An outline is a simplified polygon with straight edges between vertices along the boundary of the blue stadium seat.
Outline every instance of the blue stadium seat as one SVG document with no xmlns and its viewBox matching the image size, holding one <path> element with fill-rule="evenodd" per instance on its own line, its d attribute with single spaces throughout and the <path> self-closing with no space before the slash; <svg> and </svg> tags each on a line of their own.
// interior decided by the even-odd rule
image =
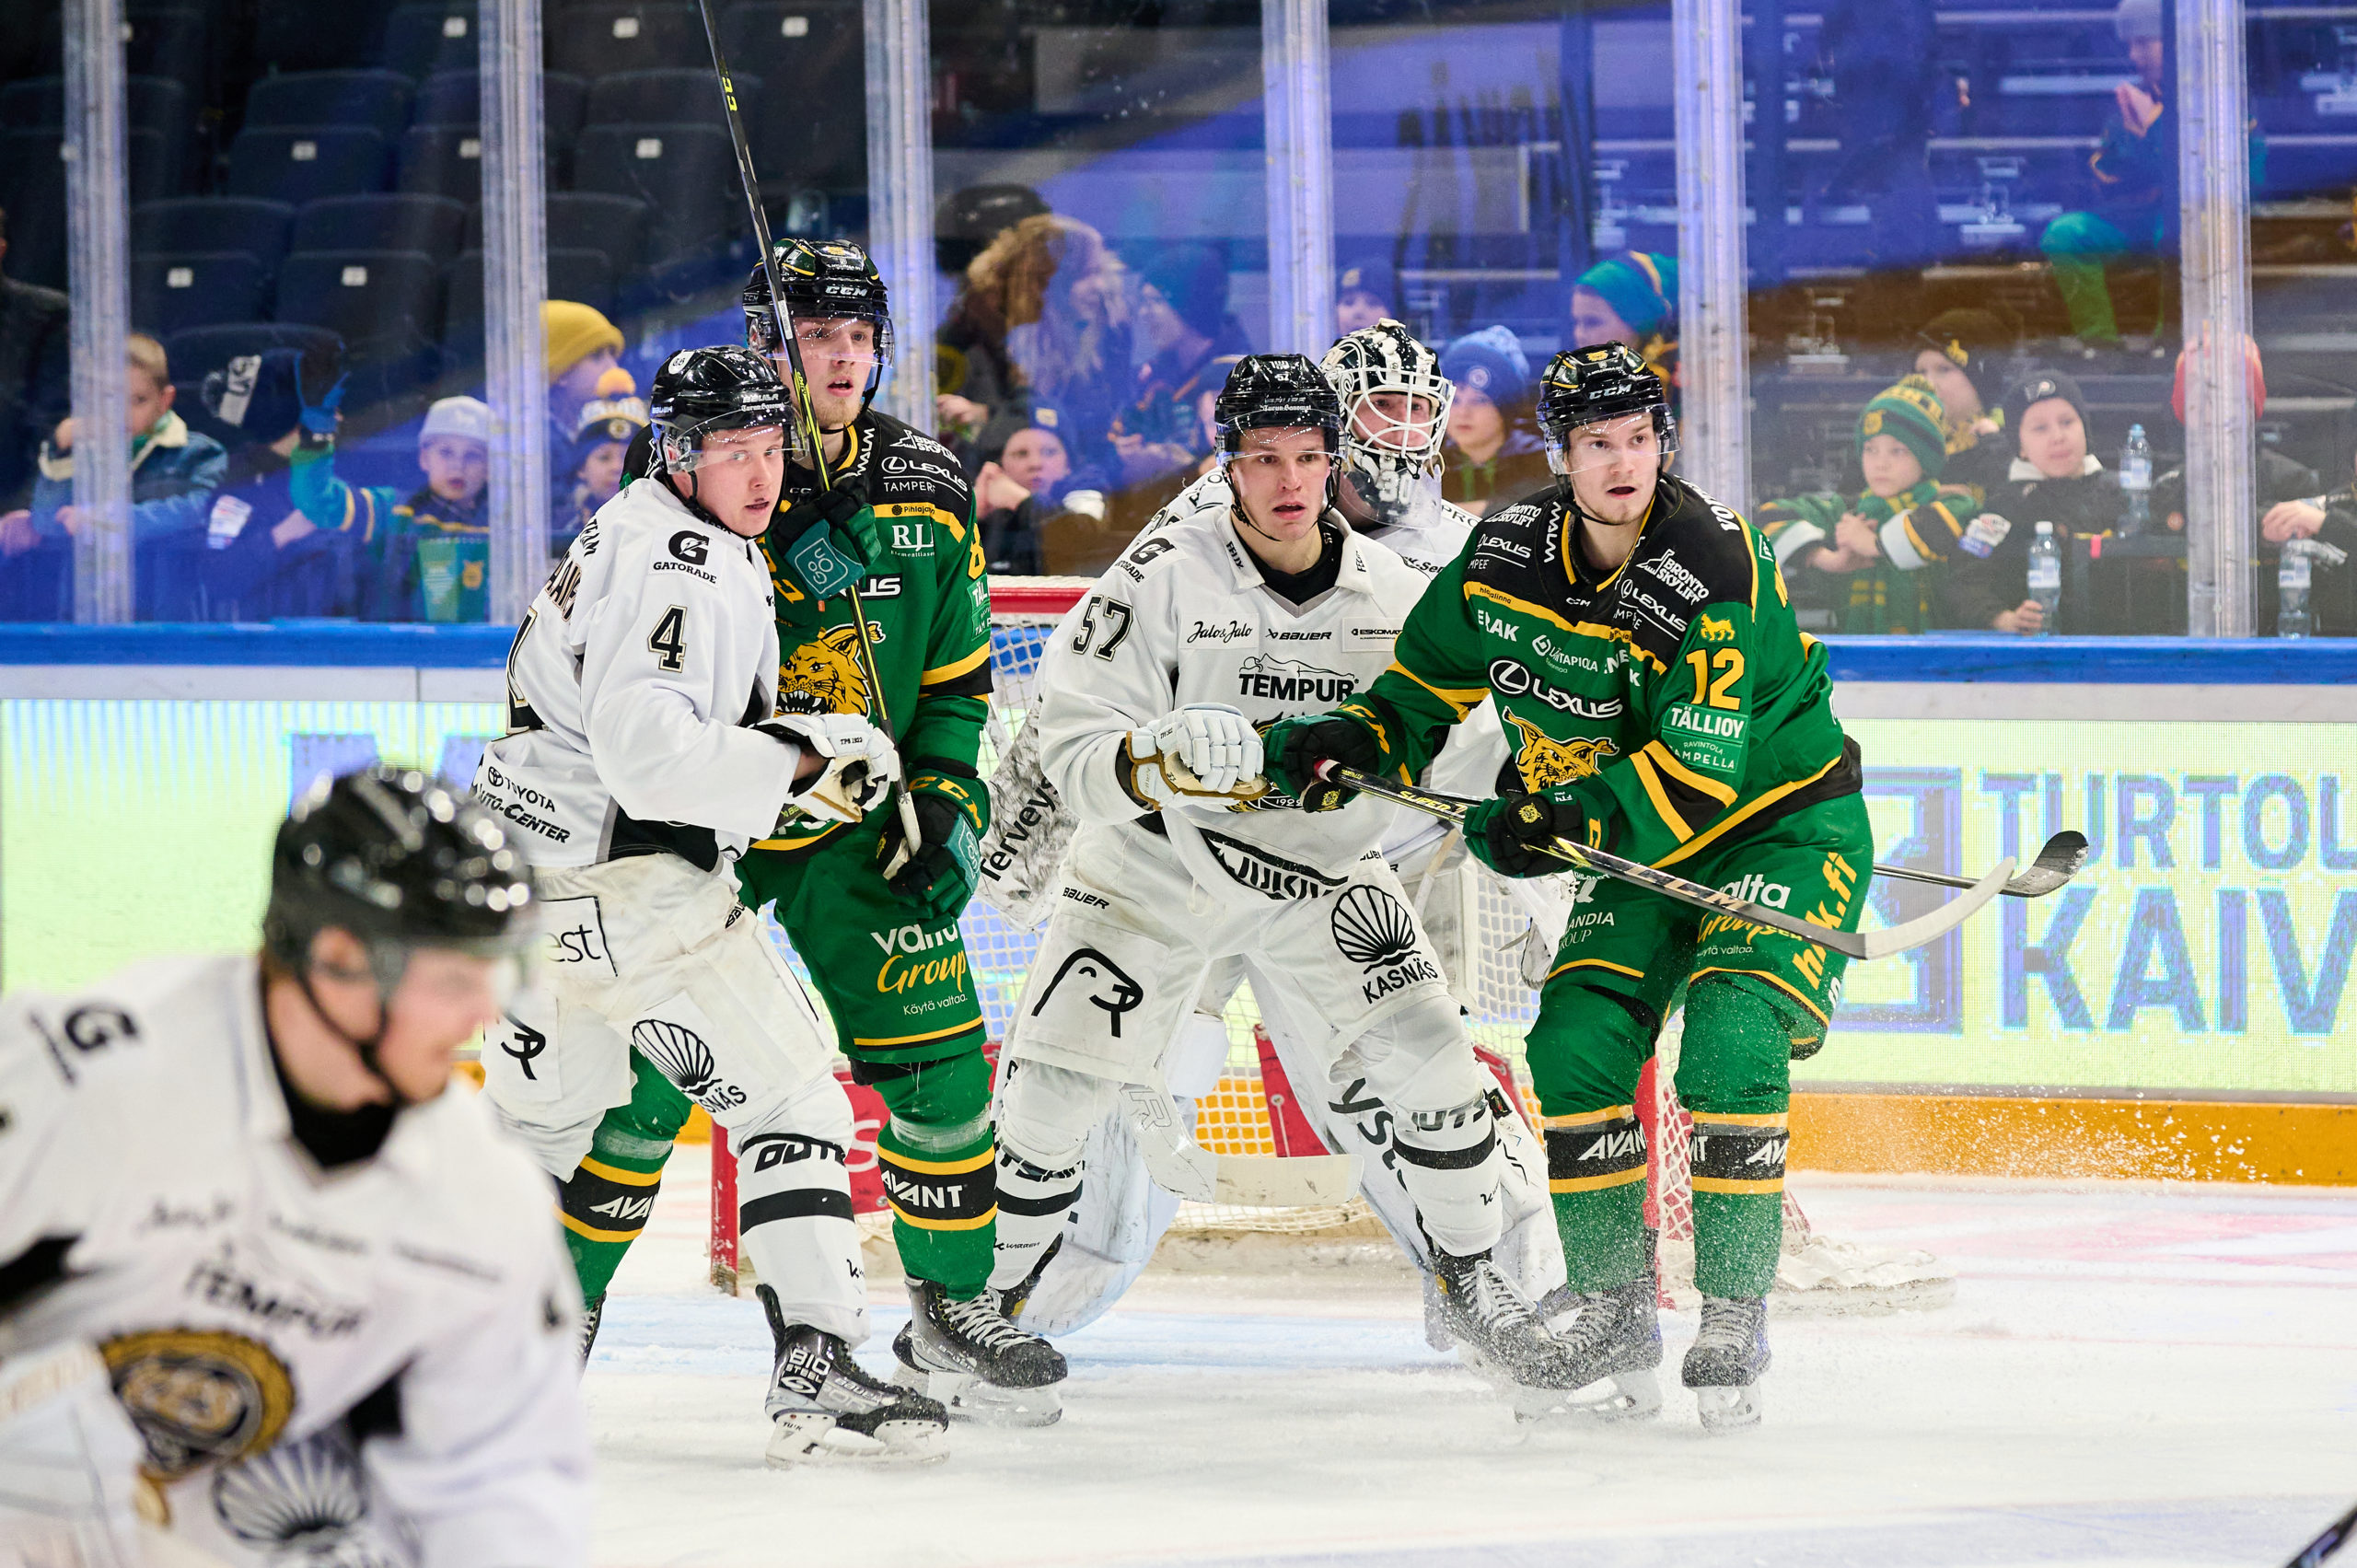
<svg viewBox="0 0 2357 1568">
<path fill-rule="evenodd" d="M 617 288 L 626 285 L 644 266 L 649 214 L 644 203 L 633 198 L 579 192 L 556 192 L 547 195 L 545 215 L 546 245 L 552 255 L 560 250 L 592 250 L 607 257 L 609 273 Z M 482 249 L 482 216 L 480 205 L 469 210 L 464 246 L 470 251 Z M 579 295 L 556 295 L 560 297 L 586 297 Z"/>
<path fill-rule="evenodd" d="M 168 188 L 185 187 L 190 120 L 186 90 L 181 84 L 166 77 L 135 75 L 127 80 L 127 118 L 132 128 L 154 131 L 161 138 L 164 150 L 164 175 Z M 45 76 L 14 82 L 0 87 L 0 129 L 62 129 L 64 122 L 64 77 Z"/>
<path fill-rule="evenodd" d="M 424 253 L 441 263 L 458 251 L 468 212 L 464 205 L 448 198 L 427 194 L 390 193 L 330 198 L 307 204 L 296 218 L 289 249 L 296 253 L 333 250 L 408 250 Z"/>
<path fill-rule="evenodd" d="M 584 123 L 588 125 L 679 123 L 709 124 L 726 130 L 725 106 L 715 75 L 708 69 L 665 68 L 614 73 L 600 76 L 590 84 Z M 732 75 L 741 116 L 749 126 L 757 121 L 762 87 L 761 78 L 737 69 L 732 61 Z"/>
<path fill-rule="evenodd" d="M 262 0 L 254 6 L 253 61 L 262 67 L 283 72 L 309 72 L 375 64 L 381 57 L 387 20 L 397 0 Z"/>
<path fill-rule="evenodd" d="M 385 189 L 388 159 L 388 143 L 375 131 L 358 127 L 320 126 L 313 127 L 249 127 L 238 134 L 230 150 L 227 194 L 261 197 L 298 203 L 333 196 L 372 192 Z"/>
<path fill-rule="evenodd" d="M 408 125 L 414 84 L 401 73 L 380 70 L 308 71 L 265 76 L 253 83 L 245 100 L 244 124 L 247 128 L 344 126 L 367 128 L 389 143 Z"/>
<path fill-rule="evenodd" d="M 480 73 L 471 69 L 437 72 L 427 78 L 419 91 L 414 122 L 420 125 L 457 125 L 473 127 L 480 123 Z M 548 71 L 541 77 L 543 137 L 552 150 L 569 142 L 580 126 L 589 85 L 581 77 Z"/>
<path fill-rule="evenodd" d="M 679 66 L 710 56 L 695 7 L 678 4 L 593 4 L 552 8 L 543 20 L 546 67 L 586 76 L 595 76 L 616 71 Z"/>
<path fill-rule="evenodd" d="M 483 308 L 483 256 L 478 250 L 461 251 L 446 271 L 447 296 L 443 339 L 445 345 L 462 358 L 478 358 L 482 353 Z M 546 289 L 548 298 L 577 301 L 609 313 L 615 300 L 614 272 L 605 252 L 592 249 L 559 248 L 552 244 L 547 250 Z"/>
<path fill-rule="evenodd" d="M 7 274 L 19 280 L 58 289 L 66 289 L 66 171 L 61 157 L 62 133 L 54 128 L 0 131 L 0 209 L 7 213 Z M 165 150 L 161 137 L 152 130 L 134 130 L 129 134 L 127 149 L 132 201 L 150 200 L 165 194 Z"/>
<path fill-rule="evenodd" d="M 195 83 L 207 77 L 207 17 L 203 9 L 183 7 L 134 8 L 125 16 L 125 68 L 130 74 L 165 77 L 180 83 Z"/>
<path fill-rule="evenodd" d="M 173 252 L 134 255 L 132 270 L 131 293 L 133 328 L 161 339 L 187 328 L 249 320 L 262 312 L 269 299 L 270 276 L 261 263 L 241 250 L 215 252 Z"/>
<path fill-rule="evenodd" d="M 273 271 L 285 251 L 296 209 L 289 203 L 252 198 L 197 197 L 167 199 L 139 203 L 132 212 L 132 246 L 134 253 L 201 253 L 240 252 L 255 259 L 266 274 Z"/>
<path fill-rule="evenodd" d="M 482 145 L 480 129 L 470 125 L 417 125 L 406 132 L 400 145 L 397 190 L 405 193 L 435 194 L 469 203 L 480 199 Z"/>
<path fill-rule="evenodd" d="M 399 6 L 388 17 L 382 60 L 385 67 L 420 79 L 443 71 L 475 68 L 479 60 L 478 17 L 474 0 L 430 0 Z"/>
<path fill-rule="evenodd" d="M 576 140 L 576 190 L 633 197 L 645 203 L 654 215 L 656 261 L 665 261 L 702 251 L 731 230 L 732 217 L 742 199 L 737 186 L 733 152 L 726 133 L 708 125 L 683 124 L 591 125 Z"/>
<path fill-rule="evenodd" d="M 352 360 L 385 362 L 403 357 L 437 340 L 441 324 L 442 271 L 432 257 L 416 251 L 343 250 L 290 254 L 280 269 L 274 314 L 280 321 L 320 327 L 335 332 L 348 345 Z"/>
<path fill-rule="evenodd" d="M 758 167 L 769 180 L 801 186 L 857 185 L 865 156 L 865 127 L 830 110 L 840 83 L 862 78 L 863 60 L 862 10 L 858 0 L 741 0 L 723 12 L 719 27 L 726 55 L 734 70 L 761 75 L 767 88 L 760 113 L 749 116 L 747 129 Z"/>
</svg>

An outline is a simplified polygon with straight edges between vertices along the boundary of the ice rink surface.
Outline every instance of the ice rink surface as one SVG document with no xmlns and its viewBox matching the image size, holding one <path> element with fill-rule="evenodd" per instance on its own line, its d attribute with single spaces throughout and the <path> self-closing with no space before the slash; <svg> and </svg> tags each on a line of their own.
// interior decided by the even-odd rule
<svg viewBox="0 0 2357 1568">
<path fill-rule="evenodd" d="M 682 1147 L 668 1176 L 655 1223 L 620 1275 L 586 1384 L 599 1462 L 597 1562 L 603 1568 L 683 1564 L 1283 1564 L 1792 1568 L 2046 1564 L 2280 1564 L 2357 1496 L 2357 1191 L 2188 1186 L 1906 1183 L 1796 1177 L 1794 1184 L 1818 1229 L 1847 1238 L 1931 1249 L 1959 1274 L 1953 1306 L 1882 1317 L 1776 1318 L 1762 1428 L 1706 1438 L 1674 1376 L 1693 1317 L 1666 1314 L 1665 1411 L 1638 1428 L 1519 1427 L 1482 1384 L 1424 1343 L 1414 1282 L 1402 1271 L 1238 1279 L 1149 1273 L 1120 1310 L 1061 1343 L 1074 1365 L 1061 1424 L 1031 1432 L 956 1425 L 946 1463 L 905 1471 L 767 1470 L 760 1402 L 771 1350 L 758 1305 L 703 1286 L 704 1150 Z M 877 1290 L 876 1333 L 861 1358 L 880 1372 L 904 1310 L 896 1282 Z"/>
</svg>

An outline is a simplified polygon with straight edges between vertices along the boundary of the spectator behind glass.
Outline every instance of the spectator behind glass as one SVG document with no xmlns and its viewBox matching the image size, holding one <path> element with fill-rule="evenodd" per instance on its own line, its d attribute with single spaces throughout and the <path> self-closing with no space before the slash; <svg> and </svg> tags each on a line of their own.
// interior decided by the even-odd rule
<svg viewBox="0 0 2357 1568">
<path fill-rule="evenodd" d="M 226 476 L 209 510 L 202 570 L 205 619 L 244 621 L 350 615 L 356 610 L 362 551 L 380 515 L 368 496 L 335 481 L 333 452 L 343 382 L 331 360 L 317 363 L 298 350 L 282 348 L 232 359 L 225 369 L 208 374 L 201 394 L 213 419 L 246 437 L 229 455 Z"/>
<path fill-rule="evenodd" d="M 1570 301 L 1572 343 L 1581 348 L 1617 341 L 1638 352 L 1669 389 L 1674 408 L 1679 398 L 1676 315 L 1678 288 L 1678 262 L 1673 256 L 1632 251 L 1593 266 L 1576 280 Z"/>
<path fill-rule="evenodd" d="M 2320 560 L 2313 564 L 2310 606 L 2316 636 L 2357 636 L 2357 477 L 2343 470 L 2342 482 L 2331 491 L 2278 502 L 2267 508 L 2260 519 L 2261 538 L 2278 549 L 2294 540 L 2313 540 L 2344 557 L 2340 561 Z"/>
<path fill-rule="evenodd" d="M 134 332 L 126 339 L 128 424 L 131 446 L 135 610 L 140 619 L 185 619 L 194 614 L 194 551 L 201 549 L 212 495 L 226 475 L 226 455 L 216 441 L 191 429 L 172 408 L 175 395 L 165 350 L 153 337 Z M 70 568 L 44 563 L 71 562 L 71 540 L 82 525 L 72 502 L 76 422 L 70 416 L 60 423 L 41 450 L 30 512 L 0 524 L 0 556 L 16 557 L 17 570 L 57 570 L 70 583 Z"/>
<path fill-rule="evenodd" d="M 552 493 L 562 493 L 569 474 L 566 459 L 585 405 L 598 395 L 597 389 L 605 374 L 615 367 L 624 346 L 623 335 L 597 308 L 575 302 L 549 299 L 541 308 L 548 378 L 549 445 Z"/>
<path fill-rule="evenodd" d="M 467 396 L 438 400 L 429 408 L 420 437 L 419 463 L 427 483 L 392 511 L 389 527 L 380 535 L 375 557 L 371 621 L 476 622 L 488 620 L 488 522 L 484 502 L 491 411 L 485 403 Z"/>
<path fill-rule="evenodd" d="M 0 552 L 6 552 L 13 517 L 28 504 L 36 471 L 36 456 L 42 440 L 70 411 L 69 356 L 69 299 L 64 294 L 10 279 L 0 270 Z M 5 268 L 6 248 L 6 211 L 0 211 L 0 268 Z"/>
<path fill-rule="evenodd" d="M 1855 449 L 1866 489 L 1850 500 L 1828 493 L 1768 503 L 1759 509 L 1756 521 L 1773 547 L 1804 629 L 1839 632 L 1912 633 L 1944 623 L 1944 608 L 1935 602 L 1936 582 L 1982 511 L 1971 491 L 1942 482 L 1946 459 L 1942 404 L 1922 377 L 1910 376 L 1871 400 L 1860 416 Z"/>
<path fill-rule="evenodd" d="M 2312 496 L 2325 487 L 2317 471 L 2257 439 L 2256 425 L 2267 407 L 2267 392 L 2262 357 L 2255 342 L 2245 337 L 2246 386 L 2254 426 L 2251 473 L 2258 511 L 2262 516 L 2280 504 Z M 2158 474 L 2154 483 L 2152 512 L 2174 533 L 2185 528 L 2185 479 L 2181 464 Z M 2177 356 L 2172 397 L 2171 411 L 2180 427 L 2187 422 L 2187 359 L 2190 348 Z"/>
<path fill-rule="evenodd" d="M 2041 372 L 2017 384 L 2006 396 L 2001 412 L 2014 450 L 2004 481 L 1987 497 L 1992 512 L 1969 529 L 1944 589 L 1952 625 L 2030 635 L 2046 629 L 2042 610 L 2026 594 L 2028 550 L 2038 521 L 2050 521 L 2059 549 L 2067 549 L 2073 540 L 2110 535 L 2116 530 L 2126 503 L 2114 477 L 2090 451 L 2084 397 L 2074 378 L 2059 372 Z M 2098 629 L 2091 606 L 2069 606 L 2063 619 L 2080 633 Z"/>
<path fill-rule="evenodd" d="M 1116 461 L 1107 438 L 1116 414 L 1132 394 L 1129 306 L 1122 266 L 1090 226 L 1050 214 L 1036 214 L 1000 233 L 968 268 L 966 283 L 941 330 L 944 389 L 935 400 L 941 427 L 970 464 L 1030 424 L 1035 403 L 1053 405 L 1062 420 L 1061 434 L 1076 464 L 1110 469 Z"/>
<path fill-rule="evenodd" d="M 1941 403 L 1948 453 L 1945 481 L 1970 488 L 1985 500 L 2004 479 L 2011 457 L 2009 437 L 2003 436 L 2002 401 L 2019 345 L 2019 328 L 2011 312 L 1999 308 L 1956 308 L 1934 317 L 1919 333 L 1912 370 L 1927 381 Z"/>
<path fill-rule="evenodd" d="M 983 465 L 976 480 L 977 512 L 989 571 L 1034 576 L 1042 573 L 1041 535 L 1047 526 L 1068 514 L 1090 529 L 1103 521 L 1107 507 L 1101 479 L 1092 474 L 1074 475 L 1060 428 L 1063 422 L 1060 410 L 1043 403 L 1034 409 L 1034 422 L 1012 435 L 1000 453 Z"/>
<path fill-rule="evenodd" d="M 1124 486 L 1144 485 L 1194 466 L 1210 453 L 1209 438 L 1195 408 L 1205 389 L 1216 394 L 1226 368 L 1216 361 L 1250 353 L 1240 326 L 1227 311 L 1228 273 L 1218 252 L 1205 246 L 1184 245 L 1163 249 L 1143 271 L 1133 313 L 1135 348 L 1148 357 L 1136 377 L 1135 395 L 1112 426 L 1111 444 Z"/>
<path fill-rule="evenodd" d="M 1518 499 L 1554 482 L 1535 422 L 1529 364 L 1515 333 L 1501 324 L 1457 338 L 1441 355 L 1441 375 L 1455 384 L 1443 448 L 1442 495 L 1479 516 Z"/>
<path fill-rule="evenodd" d="M 1842 153 L 1821 194 L 1825 205 L 1864 204 L 1871 215 L 1853 262 L 1875 270 L 1919 266 L 1936 258 L 1942 232 L 1926 157 L 1941 81 L 1933 0 L 1826 0 L 1818 39 L 1820 60 L 1833 85 Z"/>
<path fill-rule="evenodd" d="M 2084 360 L 2115 360 L 2126 351 L 2106 273 L 2130 256 L 2158 258 L 2165 229 L 2165 204 L 2174 182 L 2177 154 L 2175 121 L 2165 112 L 2165 53 L 2160 0 L 2119 0 L 2114 24 L 2136 78 L 2114 87 L 2114 107 L 2089 163 L 2094 190 L 2086 210 L 2061 213 L 2044 229 L 2038 246 L 2050 263 Z M 2250 138 L 2250 185 L 2258 190 L 2264 178 L 2264 144 L 2254 124 Z"/>
<path fill-rule="evenodd" d="M 1339 271 L 1335 291 L 1336 333 L 1338 338 L 1371 326 L 1383 319 L 1399 316 L 1395 307 L 1399 295 L 1396 274 L 1388 263 L 1378 259 L 1368 259 L 1351 263 Z"/>
<path fill-rule="evenodd" d="M 554 509 L 549 550 L 552 559 L 562 555 L 598 510 L 621 489 L 626 454 L 635 436 L 650 427 L 646 402 L 636 396 L 634 380 L 627 370 L 617 367 L 608 370 L 598 384 L 597 394 L 585 407 L 568 447 L 568 484 Z"/>
</svg>

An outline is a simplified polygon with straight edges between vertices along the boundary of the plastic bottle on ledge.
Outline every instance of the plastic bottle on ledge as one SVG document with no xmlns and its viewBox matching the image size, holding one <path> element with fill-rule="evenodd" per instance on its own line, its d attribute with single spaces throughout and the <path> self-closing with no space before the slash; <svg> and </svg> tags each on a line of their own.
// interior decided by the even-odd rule
<svg viewBox="0 0 2357 1568">
<path fill-rule="evenodd" d="M 2278 573 L 2279 604 L 2277 636 L 2287 639 L 2305 639 L 2312 634 L 2313 621 L 2309 606 L 2312 563 L 2306 540 L 2294 539 L 2282 546 Z"/>
<path fill-rule="evenodd" d="M 2119 463 L 2119 482 L 2126 499 L 2126 509 L 2119 531 L 2123 538 L 2144 533 L 2150 525 L 2150 499 L 2153 479 L 2151 448 L 2142 424 L 2132 424 Z"/>
<path fill-rule="evenodd" d="M 2050 520 L 2038 520 L 2028 552 L 2027 584 L 2028 596 L 2039 608 L 2043 615 L 2038 636 L 2053 635 L 2061 596 L 2061 566 L 2060 552 Z"/>
</svg>

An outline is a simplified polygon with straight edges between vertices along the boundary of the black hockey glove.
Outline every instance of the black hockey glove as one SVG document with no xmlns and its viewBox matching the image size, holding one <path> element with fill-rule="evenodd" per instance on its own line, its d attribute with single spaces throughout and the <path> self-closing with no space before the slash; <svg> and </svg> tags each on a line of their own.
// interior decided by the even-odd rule
<svg viewBox="0 0 2357 1568">
<path fill-rule="evenodd" d="M 922 847 L 886 877 L 891 892 L 915 905 L 928 923 L 953 918 L 970 900 L 979 877 L 979 831 L 986 822 L 985 796 L 978 783 L 922 770 L 906 782 L 921 830 Z M 890 815 L 879 846 L 879 868 L 890 867 L 907 847 L 896 815 Z"/>
<path fill-rule="evenodd" d="M 1483 864 L 1503 876 L 1519 879 L 1569 869 L 1564 861 L 1545 851 L 1559 837 L 1585 843 L 1586 814 L 1576 802 L 1550 794 L 1512 793 L 1483 801 L 1469 810 L 1463 830 L 1469 849 Z"/>
<path fill-rule="evenodd" d="M 883 555 L 865 482 L 853 477 L 838 480 L 832 489 L 791 505 L 772 520 L 767 537 L 772 561 L 789 568 L 812 597 L 823 598 L 844 594 L 866 578 Z"/>
<path fill-rule="evenodd" d="M 1264 774 L 1278 790 L 1299 798 L 1305 811 L 1317 812 L 1337 809 L 1356 796 L 1358 791 L 1318 778 L 1318 765 L 1329 760 L 1362 772 L 1378 772 L 1384 765 L 1384 747 L 1364 720 L 1346 714 L 1329 714 L 1281 720 L 1267 732 L 1264 741 Z"/>
</svg>

